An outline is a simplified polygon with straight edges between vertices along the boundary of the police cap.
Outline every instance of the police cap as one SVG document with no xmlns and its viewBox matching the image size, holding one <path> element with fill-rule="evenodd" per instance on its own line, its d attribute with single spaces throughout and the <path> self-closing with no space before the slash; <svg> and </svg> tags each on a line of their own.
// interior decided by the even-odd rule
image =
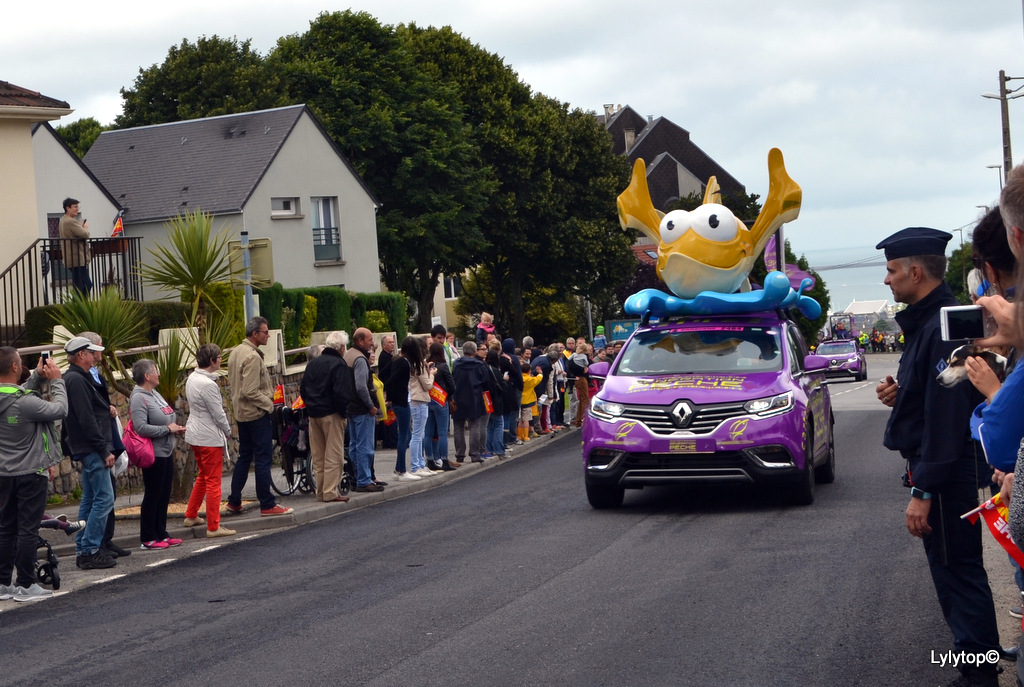
<svg viewBox="0 0 1024 687">
<path fill-rule="evenodd" d="M 946 246 L 952 235 L 946 232 L 926 227 L 910 227 L 897 232 L 877 244 L 876 249 L 885 250 L 886 261 L 906 257 L 925 255 L 934 255 L 945 256 Z"/>
</svg>

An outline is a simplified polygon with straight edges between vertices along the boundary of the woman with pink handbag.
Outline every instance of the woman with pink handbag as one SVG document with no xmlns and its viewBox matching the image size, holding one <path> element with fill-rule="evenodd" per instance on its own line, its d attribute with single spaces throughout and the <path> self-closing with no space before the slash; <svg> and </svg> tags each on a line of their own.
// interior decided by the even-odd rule
<svg viewBox="0 0 1024 687">
<path fill-rule="evenodd" d="M 132 366 L 132 378 L 137 383 L 130 396 L 130 415 L 133 428 L 137 434 L 152 439 L 155 460 L 151 466 L 142 470 L 145 490 L 141 507 L 140 524 L 140 537 L 143 549 L 161 549 L 181 544 L 182 540 L 170 537 L 166 529 L 167 511 L 171 490 L 174 466 L 173 455 L 177 436 L 185 433 L 185 427 L 177 424 L 175 411 L 156 389 L 159 382 L 160 373 L 153 360 L 141 359 Z"/>
</svg>

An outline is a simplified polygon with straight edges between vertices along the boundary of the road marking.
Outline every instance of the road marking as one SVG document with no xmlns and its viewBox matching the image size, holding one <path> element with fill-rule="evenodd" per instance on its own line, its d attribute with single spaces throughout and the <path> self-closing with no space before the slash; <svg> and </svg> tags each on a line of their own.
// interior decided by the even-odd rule
<svg viewBox="0 0 1024 687">
<path fill-rule="evenodd" d="M 128 576 L 125 574 L 117 574 L 119 575 L 114 575 L 106 578 L 102 578 L 93 582 L 93 584 L 101 584 L 116 580 Z"/>
<path fill-rule="evenodd" d="M 851 387 L 843 390 L 844 391 L 832 391 L 830 395 L 836 396 L 841 395 L 867 387 L 870 383 L 863 383 L 858 386 Z"/>
<path fill-rule="evenodd" d="M 253 534 L 235 539 L 235 541 L 243 541 L 251 539 L 256 538 L 261 535 L 257 534 Z"/>
<path fill-rule="evenodd" d="M 220 548 L 221 544 L 216 544 L 197 549 L 192 553 L 198 553 L 212 550 Z"/>
<path fill-rule="evenodd" d="M 167 559 L 161 560 L 145 565 L 151 568 L 160 566 L 172 562 L 176 559 L 172 559 Z"/>
</svg>

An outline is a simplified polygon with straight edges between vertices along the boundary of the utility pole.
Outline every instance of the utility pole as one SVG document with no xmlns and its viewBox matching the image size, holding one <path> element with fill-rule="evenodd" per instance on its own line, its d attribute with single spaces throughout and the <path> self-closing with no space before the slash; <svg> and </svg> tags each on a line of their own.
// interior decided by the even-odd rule
<svg viewBox="0 0 1024 687">
<path fill-rule="evenodd" d="M 999 75 L 999 84 L 1000 88 L 999 95 L 1001 110 L 1004 174 L 1003 178 L 1008 178 L 1012 168 L 1012 157 L 1009 125 L 1008 98 L 1006 86 L 1008 79 L 1005 74 L 1005 70 L 1000 70 Z"/>
</svg>

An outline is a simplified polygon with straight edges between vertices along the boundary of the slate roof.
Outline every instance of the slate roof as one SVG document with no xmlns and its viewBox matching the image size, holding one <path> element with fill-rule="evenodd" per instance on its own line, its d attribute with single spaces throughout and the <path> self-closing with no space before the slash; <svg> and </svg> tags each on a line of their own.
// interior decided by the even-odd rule
<svg viewBox="0 0 1024 687">
<path fill-rule="evenodd" d="M 240 212 L 303 114 L 307 113 L 337 154 L 360 182 L 374 202 L 378 201 L 305 105 L 295 105 L 274 109 L 102 132 L 83 160 L 125 209 L 125 219 L 127 223 L 162 220 L 199 208 L 214 215 Z"/>
<path fill-rule="evenodd" d="M 67 102 L 55 99 L 5 81 L 0 81 L 0 106 L 16 106 L 64 109 L 71 109 Z"/>
<path fill-rule="evenodd" d="M 661 210 L 665 210 L 665 205 L 678 197 L 678 176 L 674 167 L 664 166 L 657 171 L 659 164 L 668 158 L 680 164 L 698 179 L 702 184 L 706 184 L 711 176 L 715 176 L 723 192 L 727 194 L 745 194 L 745 187 L 714 160 L 691 141 L 689 132 L 666 118 L 660 117 L 648 120 L 628 105 L 617 110 L 609 116 L 598 117 L 612 136 L 614 153 L 628 156 L 631 167 L 637 158 L 643 158 L 648 167 L 648 180 L 654 205 Z M 631 146 L 626 146 L 626 132 L 633 131 L 634 140 Z"/>
</svg>

